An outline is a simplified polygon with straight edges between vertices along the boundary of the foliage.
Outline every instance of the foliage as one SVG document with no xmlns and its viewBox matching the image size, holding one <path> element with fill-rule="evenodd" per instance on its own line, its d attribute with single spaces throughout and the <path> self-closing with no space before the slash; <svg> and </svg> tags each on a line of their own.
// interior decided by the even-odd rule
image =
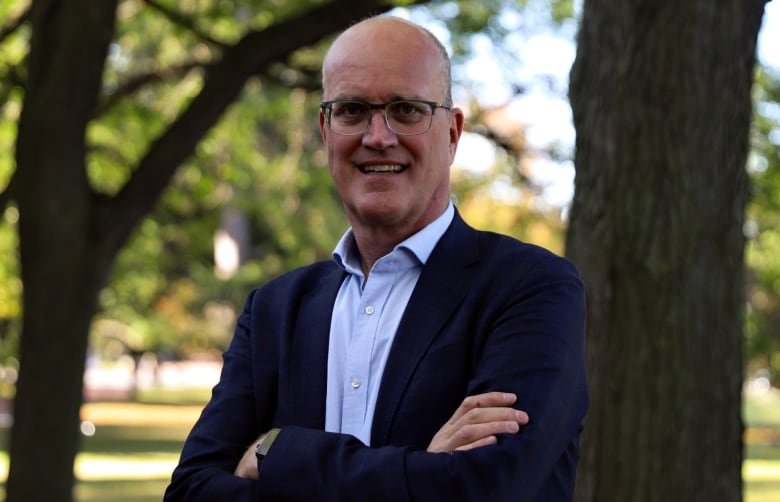
<svg viewBox="0 0 780 502">
<path fill-rule="evenodd" d="M 314 47 L 298 51 L 286 65 L 276 65 L 267 75 L 254 79 L 218 124 L 200 144 L 194 156 L 181 167 L 153 214 L 141 224 L 117 260 L 110 283 L 100 295 L 101 310 L 91 333 L 93 349 L 107 356 L 114 340 L 131 352 L 147 350 L 179 356 L 226 347 L 236 315 L 249 289 L 290 268 L 327 257 L 347 224 L 329 179 L 317 131 L 318 69 L 324 47 Z M 235 42 L 246 29 L 265 27 L 307 6 L 308 2 L 172 1 L 123 0 L 119 7 L 116 35 L 108 57 L 99 109 L 89 128 L 88 174 L 95 189 L 112 196 L 121 188 L 156 137 L 164 131 L 202 87 L 203 69 L 219 56 L 223 45 Z M 559 214 L 533 208 L 532 188 L 521 201 L 498 200 L 488 193 L 496 178 L 508 178 L 510 184 L 525 183 L 515 170 L 522 151 L 501 156 L 492 172 L 456 181 L 455 191 L 468 217 L 477 225 L 506 232 L 560 250 L 562 226 Z M 456 35 L 451 40 L 457 62 L 468 52 L 470 34 L 487 33 L 497 41 L 509 30 L 498 21 L 497 13 L 512 8 L 524 8 L 529 1 L 493 0 L 489 2 L 439 2 L 431 7 L 434 16 L 441 16 Z M 1 350 L 13 355 L 18 335 L 21 287 L 16 259 L 15 209 L 6 210 L 6 225 L 0 226 L 0 249 L 5 250 L 0 267 L 0 303 Z M 237 211 L 247 218 L 251 248 L 244 254 L 242 268 L 229 279 L 214 274 L 214 236 L 229 211 Z M 0 183 L 13 171 L 12 148 L 22 92 L 9 81 L 3 111 L 8 119 L 0 123 L 0 142 L 7 145 L 0 157 Z M 3 42 L 0 67 L 9 76 L 20 72 L 29 34 L 23 25 Z M 3 14 L 11 23 L 29 3 L 21 1 L 7 3 Z M 554 12 L 566 13 L 572 2 L 552 1 Z"/>
<path fill-rule="evenodd" d="M 288 64 L 274 68 L 271 78 L 255 79 L 178 174 L 154 213 L 140 226 L 117 262 L 110 285 L 101 293 L 101 319 L 112 319 L 135 334 L 123 343 L 151 350 L 186 354 L 208 347 L 222 348 L 229 337 L 232 323 L 248 289 L 291 267 L 326 257 L 346 224 L 323 164 L 316 124 L 316 73 L 323 48 L 315 47 L 297 52 Z M 172 121 L 201 87 L 202 68 L 220 54 L 221 44 L 234 42 L 246 28 L 267 26 L 306 6 L 306 2 L 181 1 L 153 2 L 126 0 L 120 4 L 116 38 L 109 55 L 101 107 L 89 130 L 90 149 L 88 168 L 94 187 L 110 195 L 120 188 L 153 139 Z M 748 355 L 772 363 L 771 354 L 778 353 L 780 272 L 776 258 L 780 179 L 778 175 L 777 122 L 777 78 L 762 72 L 758 73 L 758 105 L 753 134 L 754 197 L 749 212 L 756 231 L 747 251 L 751 280 L 747 323 Z M 556 211 L 535 206 L 534 191 L 517 171 L 517 158 L 500 156 L 492 171 L 480 174 L 461 172 L 454 174 L 454 192 L 464 213 L 477 226 L 511 233 L 524 240 L 540 243 L 560 252 L 563 223 Z M 515 27 L 497 13 L 546 3 L 551 22 L 561 22 L 573 16 L 573 1 L 493 0 L 487 2 L 439 1 L 427 7 L 431 17 L 442 20 L 455 36 L 450 39 L 456 63 L 468 56 L 472 34 L 487 35 L 498 41 Z M 22 78 L 28 32 L 24 24 L 2 40 L 0 92 L 0 188 L 5 186 L 13 170 L 13 144 L 22 94 L 17 82 Z M 0 360 L 15 353 L 21 303 L 15 224 L 18 214 L 12 204 L 4 211 L 0 235 Z M 213 238 L 226 208 L 235 208 L 248 216 L 252 246 L 239 273 L 227 280 L 214 276 Z M 21 16 L 29 2 L 21 0 L 0 6 L 0 17 L 6 26 Z M 502 178 L 515 190 L 516 201 L 494 196 L 493 189 Z M 100 339 L 113 336 L 104 323 L 96 323 L 92 335 L 97 348 L 104 346 Z M 161 13 L 178 12 L 180 17 L 165 16 Z"/>
<path fill-rule="evenodd" d="M 318 96 L 266 78 L 253 80 L 219 123 L 200 144 L 194 157 L 182 166 L 153 215 L 143 223 L 119 258 L 111 284 L 101 293 L 102 317 L 117 320 L 135 334 L 133 341 L 124 340 L 128 347 L 185 355 L 212 348 L 225 349 L 236 314 L 250 288 L 289 268 L 327 257 L 345 224 L 321 154 L 317 154 L 320 139 L 316 123 Z M 92 152 L 90 165 L 94 180 L 110 193 L 124 182 L 123 166 L 135 164 L 147 145 L 200 87 L 200 71 L 190 68 L 182 79 L 162 82 L 143 88 L 143 93 L 115 101 L 111 110 L 93 124 L 90 136 L 102 146 Z M 160 65 L 185 68 L 190 55 L 210 51 L 190 33 L 182 34 L 165 19 L 145 11 L 143 15 L 129 10 L 140 2 L 127 2 L 123 6 L 117 41 L 111 59 L 108 82 L 127 81 L 144 72 L 157 72 Z M 214 275 L 213 240 L 225 212 L 234 211 L 247 218 L 251 247 L 243 257 L 244 267 L 228 280 Z M 237 4 L 229 8 L 207 8 L 196 18 L 222 39 L 234 39 L 244 26 L 268 23 L 268 13 L 251 18 Z M 97 329 L 92 332 L 97 344 L 111 333 Z M 195 7 L 186 3 L 178 5 L 183 13 Z M 305 65 L 307 54 L 297 57 Z M 272 16 L 287 15 L 283 10 Z"/>
<path fill-rule="evenodd" d="M 747 233 L 749 240 L 746 256 L 749 272 L 749 280 L 747 293 L 748 311 L 746 322 L 747 355 L 753 363 L 749 369 L 766 368 L 771 371 L 776 385 L 780 383 L 780 253 L 780 153 L 780 75 L 760 67 L 757 71 L 754 91 L 755 111 L 752 134 L 752 151 L 749 163 L 752 185 L 752 199 L 748 209 L 748 219 Z"/>
<path fill-rule="evenodd" d="M 18 242 L 16 227 L 19 215 L 15 206 L 0 204 L 0 366 L 6 363 L 16 353 L 20 326 L 22 285 L 19 277 Z M 23 71 L 20 66 L 26 53 L 26 43 L 27 31 L 23 27 L 0 38 L 2 44 L 0 52 L 0 194 L 7 187 L 14 168 L 13 155 L 16 132 L 16 124 L 21 106 L 21 94 L 15 86 Z M 25 2 L 8 2 L 0 6 L 0 20 L 10 20 L 12 26 L 20 18 Z M 1 27 L 6 23 L 0 23 L 0 31 L 4 31 Z"/>
</svg>

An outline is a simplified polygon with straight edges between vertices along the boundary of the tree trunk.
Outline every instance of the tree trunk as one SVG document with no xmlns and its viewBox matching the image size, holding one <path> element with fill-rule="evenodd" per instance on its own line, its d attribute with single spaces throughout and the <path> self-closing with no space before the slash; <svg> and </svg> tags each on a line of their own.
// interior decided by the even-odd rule
<svg viewBox="0 0 780 502">
<path fill-rule="evenodd" d="M 19 228 L 24 307 L 22 336 L 20 342 L 20 371 L 14 408 L 14 423 L 10 440 L 10 464 L 7 488 L 7 501 L 67 501 L 72 499 L 73 463 L 78 447 L 78 426 L 88 328 L 101 280 L 98 272 L 105 269 L 91 252 L 93 240 L 90 231 L 91 193 L 85 171 L 85 129 L 94 109 L 107 49 L 113 33 L 116 1 L 105 0 L 57 1 L 35 1 L 31 11 L 32 33 L 24 107 L 20 118 L 17 145 L 16 196 L 20 212 Z"/>
<path fill-rule="evenodd" d="M 743 216 L 747 193 L 746 159 L 751 112 L 751 88 L 756 40 L 765 0 L 643 0 L 586 0 L 569 91 L 577 134 L 575 191 L 567 240 L 567 254 L 578 264 L 586 281 L 589 306 L 587 357 L 592 403 L 583 438 L 577 493 L 579 501 L 741 501 L 742 424 L 741 419 L 743 273 Z"/>
</svg>

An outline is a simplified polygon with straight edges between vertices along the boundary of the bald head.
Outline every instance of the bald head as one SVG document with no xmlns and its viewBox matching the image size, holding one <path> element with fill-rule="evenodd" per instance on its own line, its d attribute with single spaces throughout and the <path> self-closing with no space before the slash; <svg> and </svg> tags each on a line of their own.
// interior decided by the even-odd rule
<svg viewBox="0 0 780 502">
<path fill-rule="evenodd" d="M 445 48 L 431 32 L 420 26 L 400 18 L 385 16 L 378 16 L 361 21 L 343 32 L 332 44 L 323 61 L 322 78 L 325 99 L 331 99 L 329 84 L 333 73 L 353 66 L 358 54 L 369 52 L 381 60 L 384 53 L 403 55 L 410 58 L 428 58 L 429 64 L 438 66 L 437 74 L 442 94 L 443 103 L 451 107 L 452 102 L 451 91 L 451 68 L 449 58 Z"/>
</svg>

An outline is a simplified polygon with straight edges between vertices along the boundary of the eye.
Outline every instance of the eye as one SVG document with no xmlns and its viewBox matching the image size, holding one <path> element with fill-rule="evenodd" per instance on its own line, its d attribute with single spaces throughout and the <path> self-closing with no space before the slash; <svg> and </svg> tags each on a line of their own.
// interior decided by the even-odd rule
<svg viewBox="0 0 780 502">
<path fill-rule="evenodd" d="M 359 120 L 366 116 L 367 106 L 363 103 L 355 101 L 344 101 L 342 102 L 337 102 L 332 104 L 332 117 L 339 120 L 351 121 L 352 120 Z"/>
<path fill-rule="evenodd" d="M 395 120 L 406 123 L 412 123 L 420 120 L 430 113 L 425 103 L 412 101 L 398 101 L 388 105 L 388 114 Z"/>
</svg>

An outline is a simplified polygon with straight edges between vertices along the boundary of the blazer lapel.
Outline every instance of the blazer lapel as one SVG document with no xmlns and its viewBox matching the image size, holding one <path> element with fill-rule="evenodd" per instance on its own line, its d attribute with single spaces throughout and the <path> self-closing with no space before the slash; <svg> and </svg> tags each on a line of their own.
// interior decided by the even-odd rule
<svg viewBox="0 0 780 502">
<path fill-rule="evenodd" d="M 335 267 L 323 276 L 319 285 L 310 293 L 302 298 L 295 329 L 290 357 L 291 365 L 291 411 L 293 423 L 304 427 L 324 429 L 327 382 L 327 366 L 330 326 L 334 302 L 344 276 L 343 269 Z"/>
<path fill-rule="evenodd" d="M 446 321 L 461 302 L 471 282 L 471 274 L 468 266 L 478 259 L 477 232 L 466 225 L 456 211 L 453 222 L 437 244 L 422 271 L 398 328 L 384 371 L 377 401 L 372 428 L 372 444 L 378 445 L 385 444 L 402 396 L 418 364 Z"/>
</svg>

